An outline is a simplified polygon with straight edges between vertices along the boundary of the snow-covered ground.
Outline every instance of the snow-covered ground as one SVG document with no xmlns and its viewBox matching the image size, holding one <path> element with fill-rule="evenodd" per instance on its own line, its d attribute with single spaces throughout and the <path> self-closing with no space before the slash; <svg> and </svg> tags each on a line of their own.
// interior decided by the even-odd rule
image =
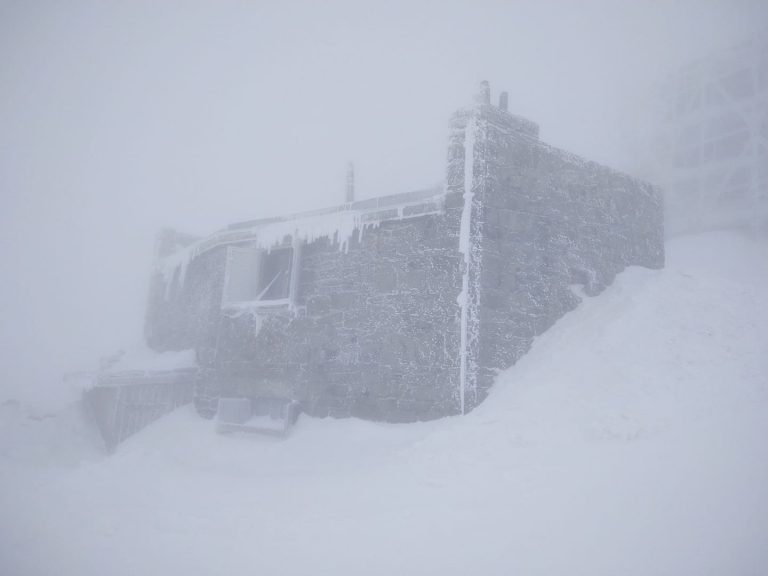
<svg viewBox="0 0 768 576">
<path fill-rule="evenodd" d="M 630 268 L 601 296 L 587 300 L 540 339 L 522 361 L 501 376 L 490 398 L 469 416 L 413 425 L 384 425 L 365 422 L 301 419 L 291 438 L 220 436 L 189 408 L 179 410 L 125 442 L 112 457 L 102 456 L 94 435 L 75 407 L 46 414 L 12 402 L 0 406 L 0 575 L 321 574 L 662 575 L 768 575 L 768 243 L 726 232 L 676 239 L 668 244 L 668 267 L 661 272 Z"/>
</svg>

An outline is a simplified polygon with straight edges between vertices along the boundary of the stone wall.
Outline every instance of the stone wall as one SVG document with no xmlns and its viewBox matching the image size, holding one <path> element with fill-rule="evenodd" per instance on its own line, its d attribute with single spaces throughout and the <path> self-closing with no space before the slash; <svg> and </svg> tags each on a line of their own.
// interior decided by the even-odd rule
<svg viewBox="0 0 768 576">
<path fill-rule="evenodd" d="M 472 110 L 470 126 L 474 131 L 474 186 L 479 209 L 473 213 L 479 245 L 480 292 L 478 296 L 479 338 L 477 346 L 476 403 L 485 397 L 496 373 L 513 365 L 530 347 L 535 336 L 544 332 L 561 316 L 575 307 L 579 300 L 571 286 L 579 284 L 587 295 L 596 295 L 612 282 L 616 274 L 631 265 L 660 268 L 664 265 L 663 205 L 660 191 L 651 185 L 547 145 L 538 140 L 536 131 L 517 118 L 487 103 Z M 467 113 L 456 116 L 454 125 L 464 129 L 468 122 Z M 464 130 L 453 130 L 463 137 Z"/>
<path fill-rule="evenodd" d="M 296 298 L 291 307 L 224 310 L 221 305 L 227 246 L 216 247 L 191 261 L 183 282 L 174 277 L 168 294 L 162 276 L 156 276 L 150 296 L 146 331 L 149 345 L 157 350 L 197 348 L 201 373 L 195 400 L 202 414 L 212 416 L 219 396 L 265 396 L 288 397 L 300 401 L 303 410 L 311 415 L 352 416 L 378 420 L 409 421 L 434 418 L 459 412 L 456 393 L 459 338 L 457 296 L 461 287 L 461 259 L 456 249 L 461 202 L 454 193 L 441 213 L 387 221 L 354 234 L 344 252 L 337 242 L 322 238 L 300 246 Z"/>
<path fill-rule="evenodd" d="M 226 247 L 218 247 L 204 253 L 190 261 L 186 270 L 178 266 L 168 280 L 157 272 L 151 279 L 145 324 L 145 339 L 148 346 L 158 352 L 196 348 L 208 349 L 215 345 L 215 340 L 221 320 L 221 302 L 226 260 Z"/>
</svg>

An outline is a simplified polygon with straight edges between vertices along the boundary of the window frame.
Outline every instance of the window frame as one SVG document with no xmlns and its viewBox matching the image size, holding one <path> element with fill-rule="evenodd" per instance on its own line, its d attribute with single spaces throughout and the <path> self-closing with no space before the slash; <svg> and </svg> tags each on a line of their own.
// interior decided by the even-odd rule
<svg viewBox="0 0 768 576">
<path fill-rule="evenodd" d="M 224 279 L 221 301 L 221 309 L 226 310 L 234 310 L 246 308 L 292 308 L 296 300 L 300 254 L 300 243 L 293 239 L 268 249 L 259 248 L 257 244 L 232 244 L 227 246 Z M 291 261 L 289 269 L 290 274 L 288 282 L 288 293 L 287 297 L 275 299 L 257 299 L 235 300 L 229 298 L 229 287 L 234 251 L 245 251 L 251 251 L 257 260 L 256 267 L 256 285 L 260 285 L 264 264 L 264 259 L 266 255 L 277 250 L 291 250 Z"/>
</svg>

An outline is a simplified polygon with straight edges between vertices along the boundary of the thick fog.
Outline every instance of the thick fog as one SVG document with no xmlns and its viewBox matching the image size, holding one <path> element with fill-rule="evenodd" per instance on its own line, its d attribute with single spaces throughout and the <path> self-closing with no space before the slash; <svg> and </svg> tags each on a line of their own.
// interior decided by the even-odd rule
<svg viewBox="0 0 768 576">
<path fill-rule="evenodd" d="M 768 574 L 768 162 L 768 0 L 293 0 L 0 0 L 0 576 L 276 574 L 601 575 Z M 214 233 L 233 223 L 344 204 L 350 161 L 354 166 L 356 199 L 413 194 Z M 156 235 L 167 228 L 209 238 L 183 247 L 190 236 Z"/>
<path fill-rule="evenodd" d="M 3 1 L 0 6 L 0 254 L 2 263 L 0 344 L 1 397 L 42 398 L 69 393 L 59 379 L 63 371 L 93 368 L 99 356 L 140 340 L 155 231 L 165 226 L 203 234 L 234 221 L 332 205 L 343 200 L 345 162 L 355 161 L 358 198 L 415 190 L 442 182 L 445 163 L 447 124 L 452 111 L 469 102 L 478 81 L 488 79 L 494 92 L 509 90 L 511 111 L 539 122 L 543 140 L 637 175 L 647 172 L 647 151 L 640 141 L 653 110 L 653 89 L 666 73 L 690 59 L 741 40 L 768 19 L 765 2 L 706 1 L 390 2 L 52 2 Z"/>
</svg>

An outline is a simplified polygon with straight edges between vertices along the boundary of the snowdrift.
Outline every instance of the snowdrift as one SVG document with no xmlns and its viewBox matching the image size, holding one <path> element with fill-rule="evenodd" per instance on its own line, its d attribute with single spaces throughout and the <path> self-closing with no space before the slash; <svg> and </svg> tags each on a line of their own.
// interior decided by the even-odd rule
<svg viewBox="0 0 768 576">
<path fill-rule="evenodd" d="M 489 399 L 468 416 L 412 425 L 388 425 L 352 420 L 300 420 L 290 440 L 247 436 L 221 437 L 189 407 L 178 410 L 125 441 L 111 457 L 98 456 L 91 433 L 75 417 L 29 418 L 25 407 L 5 405 L 0 413 L 0 571 L 4 574 L 114 575 L 266 573 L 283 574 L 726 574 L 768 574 L 768 341 L 768 240 L 750 240 L 732 232 L 677 239 L 669 244 L 666 270 L 627 269 L 600 297 L 588 298 L 542 337 L 515 367 L 500 375 Z"/>
</svg>

